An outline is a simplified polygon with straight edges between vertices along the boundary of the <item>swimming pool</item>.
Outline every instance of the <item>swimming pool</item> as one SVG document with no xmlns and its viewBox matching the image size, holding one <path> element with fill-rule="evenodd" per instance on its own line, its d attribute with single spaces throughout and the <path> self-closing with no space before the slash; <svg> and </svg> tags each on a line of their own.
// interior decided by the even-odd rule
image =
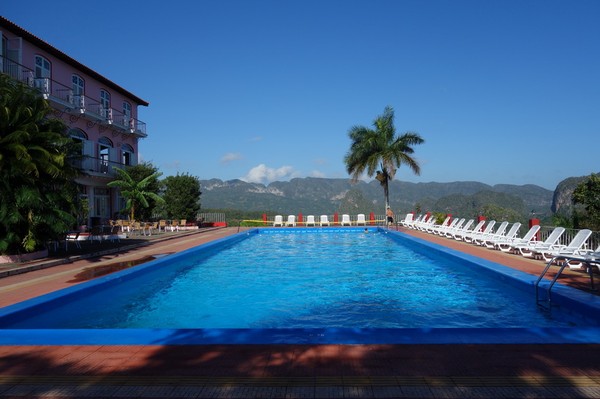
<svg viewBox="0 0 600 399">
<path fill-rule="evenodd" d="M 212 243 L 52 294 L 9 307 L 0 311 L 0 342 L 22 335 L 37 341 L 44 335 L 62 342 L 87 343 L 98 342 L 137 343 L 306 342 L 437 342 L 487 340 L 510 342 L 511 336 L 538 342 L 597 339 L 599 307 L 594 296 L 561 286 L 553 294 L 554 303 L 560 305 L 561 311 L 542 312 L 536 307 L 531 283 L 535 277 L 394 232 L 372 228 L 367 235 L 362 229 L 258 229 Z M 569 311 L 576 298 L 585 301 L 579 307 L 589 320 L 583 320 Z"/>
</svg>

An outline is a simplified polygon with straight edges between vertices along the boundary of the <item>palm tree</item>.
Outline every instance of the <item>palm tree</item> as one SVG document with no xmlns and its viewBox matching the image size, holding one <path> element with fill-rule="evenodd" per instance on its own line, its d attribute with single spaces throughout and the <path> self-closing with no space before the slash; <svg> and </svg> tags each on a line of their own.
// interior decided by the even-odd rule
<svg viewBox="0 0 600 399">
<path fill-rule="evenodd" d="M 416 175 L 420 175 L 420 167 L 417 161 L 410 156 L 414 151 L 412 146 L 425 142 L 417 133 L 411 132 L 405 133 L 401 136 L 396 136 L 396 131 L 394 125 L 394 110 L 389 106 L 385 108 L 384 113 L 376 118 L 373 123 L 374 129 L 362 126 L 355 126 L 350 129 L 348 134 L 352 142 L 350 149 L 344 159 L 348 173 L 352 175 L 352 180 L 356 182 L 365 172 L 371 177 L 376 173 L 376 178 L 384 188 L 385 204 L 386 210 L 389 205 L 389 181 L 393 179 L 398 168 L 403 164 L 408 165 Z"/>
<path fill-rule="evenodd" d="M 114 168 L 115 172 L 119 175 L 118 179 L 110 182 L 106 185 L 110 187 L 119 187 L 121 190 L 121 194 L 126 200 L 126 204 L 125 208 L 130 212 L 130 219 L 131 221 L 135 220 L 135 212 L 137 208 L 141 207 L 145 208 L 149 206 L 148 198 L 152 198 L 155 202 L 160 203 L 165 202 L 159 195 L 154 192 L 146 190 L 162 173 L 156 172 L 140 180 L 135 180 L 125 169 Z"/>
<path fill-rule="evenodd" d="M 52 239 L 68 230 L 74 222 L 74 213 L 73 200 L 76 190 L 72 181 L 77 172 L 68 162 L 69 157 L 73 154 L 74 142 L 66 133 L 66 127 L 60 120 L 52 119 L 50 106 L 37 92 L 19 82 L 10 79 L 8 75 L 0 74 L 0 253 L 14 254 L 39 250 L 48 239 Z"/>
</svg>

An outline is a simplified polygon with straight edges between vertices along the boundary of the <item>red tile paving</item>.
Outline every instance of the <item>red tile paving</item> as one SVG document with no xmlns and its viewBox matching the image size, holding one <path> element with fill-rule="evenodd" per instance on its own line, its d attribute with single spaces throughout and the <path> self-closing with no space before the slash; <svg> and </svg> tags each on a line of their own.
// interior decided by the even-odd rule
<svg viewBox="0 0 600 399">
<path fill-rule="evenodd" d="M 170 397 L 284 397 L 288 398 L 301 397 L 402 397 L 406 398 L 521 397 L 600 397 L 600 345 L 380 345 L 233 345 L 143 346 L 139 345 L 39 346 L 0 346 L 0 397 Z M 72 278 L 86 267 L 180 251 L 199 244 L 235 233 L 237 229 L 228 228 L 198 233 L 162 241 L 122 254 L 105 255 L 98 259 L 84 259 L 68 264 L 0 279 L 0 307 L 74 284 Z M 409 230 L 407 233 L 537 275 L 543 267 L 543 263 Z M 588 280 L 582 273 L 568 272 L 562 282 L 588 290 Z"/>
</svg>

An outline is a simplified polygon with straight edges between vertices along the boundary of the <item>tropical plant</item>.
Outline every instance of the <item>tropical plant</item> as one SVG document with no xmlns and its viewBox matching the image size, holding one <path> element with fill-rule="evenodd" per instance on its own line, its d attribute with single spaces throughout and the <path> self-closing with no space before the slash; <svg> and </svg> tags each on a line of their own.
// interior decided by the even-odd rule
<svg viewBox="0 0 600 399">
<path fill-rule="evenodd" d="M 200 198 L 201 194 L 200 187 L 200 182 L 198 178 L 187 174 L 178 175 L 174 176 L 169 176 L 162 181 L 165 187 L 164 197 L 166 214 L 170 218 L 184 219 L 191 220 L 195 220 L 200 209 Z"/>
<path fill-rule="evenodd" d="M 77 205 L 77 219 L 79 226 L 86 225 L 88 220 L 90 208 L 89 209 L 90 205 L 88 198 L 86 197 L 81 197 L 83 198 L 79 198 Z"/>
<path fill-rule="evenodd" d="M 150 183 L 160 176 L 161 172 L 156 172 L 140 180 L 134 179 L 126 170 L 118 168 L 113 168 L 118 175 L 118 179 L 112 181 L 107 184 L 107 186 L 120 188 L 121 196 L 126 199 L 125 211 L 129 212 L 130 219 L 131 221 L 135 220 L 135 215 L 136 209 L 149 207 L 148 199 L 150 198 L 159 203 L 165 201 L 157 194 L 147 189 Z"/>
<path fill-rule="evenodd" d="M 126 170 L 133 180 L 140 181 L 151 175 L 156 174 L 154 178 L 150 180 L 146 186 L 145 191 L 155 193 L 160 196 L 162 186 L 162 182 L 157 177 L 158 168 L 148 162 L 143 162 L 136 165 L 127 167 Z M 147 197 L 148 207 L 136 207 L 136 216 L 141 220 L 152 220 L 160 206 L 154 199 Z"/>
<path fill-rule="evenodd" d="M 584 227 L 596 230 L 600 230 L 600 174 L 592 174 L 588 179 L 577 185 L 572 195 L 572 200 L 575 205 L 581 205 L 584 211 L 578 211 L 574 213 L 574 222 L 577 227 Z"/>
<path fill-rule="evenodd" d="M 75 143 L 66 133 L 66 126 L 59 120 L 51 118 L 51 109 L 47 102 L 33 89 L 9 78 L 6 74 L 0 74 L 0 253 L 11 254 L 34 251 L 42 248 L 48 240 L 54 239 L 72 227 L 76 220 L 74 202 L 76 191 L 74 179 L 78 171 L 67 162 L 75 152 Z"/>
<path fill-rule="evenodd" d="M 409 132 L 397 137 L 394 122 L 394 110 L 389 106 L 384 109 L 384 113 L 376 118 L 373 123 L 374 129 L 362 126 L 354 126 L 349 130 L 348 134 L 352 142 L 350 149 L 344 159 L 348 173 L 352 175 L 352 179 L 356 182 L 365 172 L 370 177 L 376 174 L 376 178 L 384 189 L 385 204 L 386 210 L 389 205 L 389 181 L 393 179 L 398 168 L 403 164 L 408 165 L 415 174 L 420 175 L 420 167 L 417 161 L 410 155 L 414 153 L 412 146 L 425 142 L 417 133 Z"/>
</svg>

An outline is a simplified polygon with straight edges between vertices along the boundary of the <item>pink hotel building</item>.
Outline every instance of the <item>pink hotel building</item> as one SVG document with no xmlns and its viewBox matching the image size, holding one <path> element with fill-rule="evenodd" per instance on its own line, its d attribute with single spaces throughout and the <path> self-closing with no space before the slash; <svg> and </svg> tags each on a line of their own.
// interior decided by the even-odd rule
<svg viewBox="0 0 600 399">
<path fill-rule="evenodd" d="M 8 20 L 0 16 L 0 34 L 2 41 L 0 52 L 0 72 L 5 74 L 34 88 L 50 103 L 56 117 L 62 119 L 67 125 L 70 136 L 82 142 L 83 156 L 78 168 L 82 171 L 76 181 L 81 187 L 80 196 L 89 200 L 89 225 L 104 223 L 122 210 L 124 202 L 118 190 L 107 187 L 107 183 L 114 179 L 114 167 L 121 168 L 138 163 L 138 143 L 140 139 L 147 137 L 146 124 L 137 118 L 139 106 L 149 106 L 147 102 Z"/>
</svg>

